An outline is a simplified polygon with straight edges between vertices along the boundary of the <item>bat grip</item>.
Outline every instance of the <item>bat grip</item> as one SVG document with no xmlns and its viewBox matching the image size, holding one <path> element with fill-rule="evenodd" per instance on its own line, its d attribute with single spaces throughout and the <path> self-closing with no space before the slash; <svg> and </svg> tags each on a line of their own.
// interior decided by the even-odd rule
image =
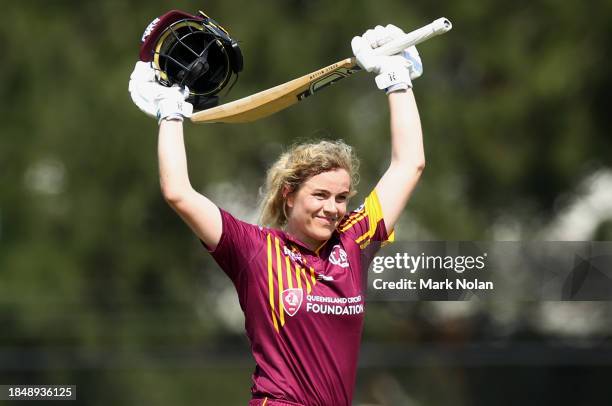
<svg viewBox="0 0 612 406">
<path fill-rule="evenodd" d="M 375 49 L 375 53 L 379 55 L 394 55 L 402 51 L 411 46 L 416 45 L 438 35 L 448 32 L 452 29 L 452 23 L 446 18 L 442 17 L 435 20 L 431 23 L 408 33 L 380 47 Z"/>
</svg>

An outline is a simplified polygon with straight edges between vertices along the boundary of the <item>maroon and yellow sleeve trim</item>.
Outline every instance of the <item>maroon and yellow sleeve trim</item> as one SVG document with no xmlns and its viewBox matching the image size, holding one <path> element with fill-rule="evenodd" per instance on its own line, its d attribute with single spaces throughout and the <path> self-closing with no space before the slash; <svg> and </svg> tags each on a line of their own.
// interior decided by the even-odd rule
<svg viewBox="0 0 612 406">
<path fill-rule="evenodd" d="M 367 230 L 361 235 L 355 239 L 356 244 L 360 244 L 360 248 L 365 248 L 371 241 L 376 232 L 379 223 L 384 220 L 384 217 L 378 196 L 376 190 L 373 190 L 365 200 L 362 215 L 358 216 L 358 220 L 348 223 L 344 230 L 340 231 L 346 231 L 363 218 L 367 216 L 368 224 Z M 383 245 L 394 241 L 395 237 L 394 231 L 389 235 L 384 242 L 383 240 Z"/>
<path fill-rule="evenodd" d="M 353 213 L 340 225 L 339 230 L 340 232 L 344 232 L 350 229 L 367 215 L 366 210 L 365 212 L 365 207 L 362 207 L 361 209 Z"/>
</svg>

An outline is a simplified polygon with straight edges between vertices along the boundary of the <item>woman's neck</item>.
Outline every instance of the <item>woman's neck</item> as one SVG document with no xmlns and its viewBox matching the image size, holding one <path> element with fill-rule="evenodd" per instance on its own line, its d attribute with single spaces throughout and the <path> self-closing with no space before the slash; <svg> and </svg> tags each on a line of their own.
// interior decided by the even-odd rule
<svg viewBox="0 0 612 406">
<path fill-rule="evenodd" d="M 314 252 L 320 247 L 323 242 L 310 238 L 304 234 L 295 230 L 288 224 L 285 228 L 285 232 L 292 236 L 292 237 L 296 239 L 309 249 Z"/>
</svg>

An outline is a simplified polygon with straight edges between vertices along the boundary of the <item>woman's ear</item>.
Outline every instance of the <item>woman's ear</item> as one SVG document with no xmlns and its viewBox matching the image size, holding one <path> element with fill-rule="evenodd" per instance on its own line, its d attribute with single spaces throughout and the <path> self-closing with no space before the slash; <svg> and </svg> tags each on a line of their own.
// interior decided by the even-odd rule
<svg viewBox="0 0 612 406">
<path fill-rule="evenodd" d="M 286 205 L 290 208 L 292 208 L 294 203 L 294 196 L 291 189 L 289 185 L 284 185 L 282 191 L 283 200 L 285 201 Z"/>
</svg>

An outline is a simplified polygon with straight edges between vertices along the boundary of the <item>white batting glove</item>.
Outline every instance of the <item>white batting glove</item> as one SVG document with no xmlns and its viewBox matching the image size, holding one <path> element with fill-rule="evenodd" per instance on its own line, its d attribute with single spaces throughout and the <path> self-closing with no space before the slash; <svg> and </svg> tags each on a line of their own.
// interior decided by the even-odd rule
<svg viewBox="0 0 612 406">
<path fill-rule="evenodd" d="M 131 75 L 128 88 L 133 101 L 139 109 L 149 116 L 158 118 L 158 123 L 165 119 L 176 119 L 183 121 L 183 117 L 191 117 L 193 110 L 192 104 L 185 101 L 189 94 L 188 88 L 181 88 L 177 85 L 170 87 L 163 86 L 157 82 L 155 72 L 150 63 L 146 62 L 138 61 Z"/>
<path fill-rule="evenodd" d="M 404 34 L 401 29 L 390 24 L 385 27 L 377 26 L 373 29 L 369 29 L 361 36 L 357 36 L 352 39 L 351 46 L 358 63 L 365 71 L 377 73 L 375 80 L 378 88 L 386 90 L 387 94 L 399 90 L 404 90 L 412 87 L 412 80 L 421 76 L 423 72 L 423 67 L 421 59 L 415 46 L 410 47 L 399 54 L 391 56 L 381 56 L 375 55 L 374 50 L 379 47 L 387 43 Z"/>
</svg>

